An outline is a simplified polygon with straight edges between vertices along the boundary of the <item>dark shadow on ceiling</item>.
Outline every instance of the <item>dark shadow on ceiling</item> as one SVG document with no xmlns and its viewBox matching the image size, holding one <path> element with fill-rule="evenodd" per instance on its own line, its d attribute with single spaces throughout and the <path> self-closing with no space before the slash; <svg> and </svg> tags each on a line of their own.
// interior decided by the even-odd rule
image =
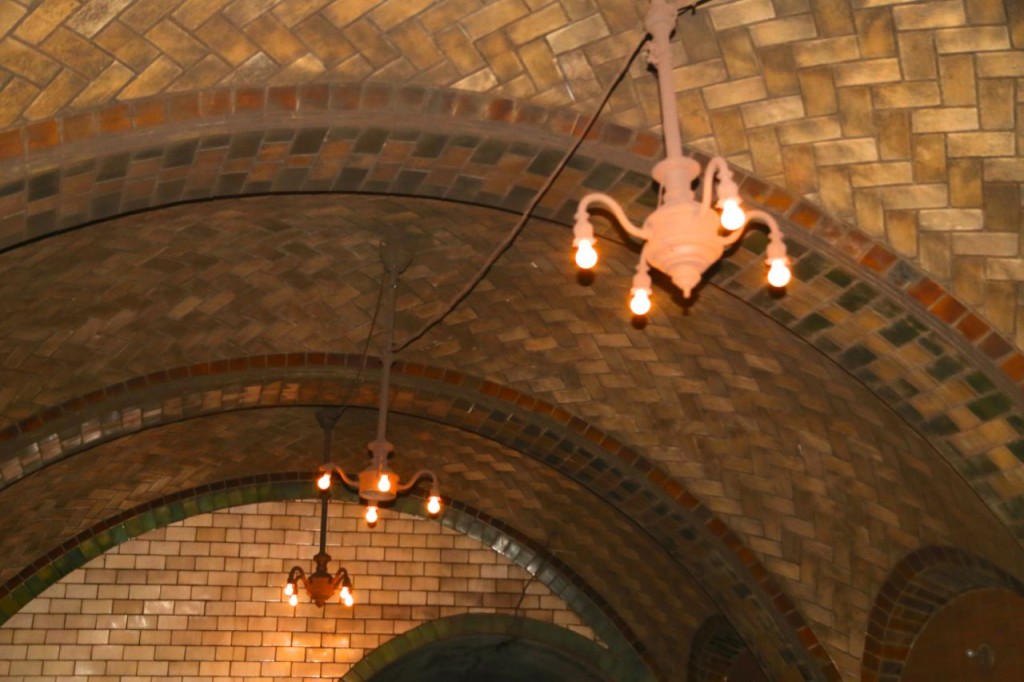
<svg viewBox="0 0 1024 682">
<path fill-rule="evenodd" d="M 534 641 L 505 635 L 483 634 L 462 636 L 433 643 L 404 656 L 369 678 L 368 682 L 566 682 L 612 682 L 574 654 Z"/>
</svg>

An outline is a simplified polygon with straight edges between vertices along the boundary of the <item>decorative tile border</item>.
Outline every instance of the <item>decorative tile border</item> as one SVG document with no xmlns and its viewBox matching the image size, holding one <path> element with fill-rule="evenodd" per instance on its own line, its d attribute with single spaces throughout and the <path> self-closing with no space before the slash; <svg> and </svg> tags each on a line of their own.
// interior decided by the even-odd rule
<svg viewBox="0 0 1024 682">
<path fill-rule="evenodd" d="M 539 621 L 496 614 L 467 614 L 431 621 L 389 641 L 365 657 L 342 678 L 340 682 L 367 682 L 390 665 L 404 657 L 445 641 L 459 638 L 498 635 L 534 642 L 597 669 L 610 679 L 625 682 L 653 682 L 656 678 L 635 658 L 621 657 L 602 649 L 592 642 L 566 629 Z"/>
<path fill-rule="evenodd" d="M 572 478 L 622 512 L 696 578 L 746 636 L 766 639 L 764 656 L 776 655 L 775 666 L 810 680 L 839 680 L 838 671 L 813 631 L 772 576 L 721 519 L 651 461 L 563 409 L 501 385 L 454 371 L 399 361 L 392 372 L 394 411 L 427 418 L 482 435 L 530 456 Z M 376 406 L 375 385 L 365 378 L 360 390 L 352 391 L 351 382 L 362 360 L 361 356 L 314 353 L 248 357 L 168 370 L 82 397 L 31 422 L 30 428 L 0 445 L 0 468 L 3 486 L 48 464 L 105 441 L 182 419 L 255 407 L 336 404 L 345 396 L 354 395 L 351 405 Z"/>
<path fill-rule="evenodd" d="M 464 201 L 507 210 L 521 210 L 582 123 L 578 114 L 472 93 L 373 84 L 323 85 L 218 90 L 137 101 L 32 124 L 12 133 L 3 151 L 11 180 L 0 188 L 0 243 L 8 248 L 55 232 L 124 213 L 187 200 L 270 192 L 370 192 Z M 754 231 L 710 274 L 711 281 L 772 317 L 849 371 L 921 433 L 948 459 L 1019 538 L 1024 540 L 1024 392 L 1024 355 L 978 314 L 911 265 L 861 233 L 838 222 L 806 202 L 739 172 L 743 198 L 780 216 L 794 262 L 794 280 L 785 296 L 776 296 L 763 285 L 764 235 Z M 584 191 L 603 190 L 613 192 L 634 215 L 647 212 L 656 199 L 645 173 L 661 150 L 657 137 L 611 124 L 598 126 L 538 209 L 537 216 L 570 223 L 577 197 Z"/>
</svg>

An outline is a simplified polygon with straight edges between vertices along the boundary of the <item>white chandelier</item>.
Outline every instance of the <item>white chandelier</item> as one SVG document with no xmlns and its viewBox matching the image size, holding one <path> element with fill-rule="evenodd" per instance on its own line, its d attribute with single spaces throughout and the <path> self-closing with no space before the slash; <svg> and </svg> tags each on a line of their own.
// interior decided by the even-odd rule
<svg viewBox="0 0 1024 682">
<path fill-rule="evenodd" d="M 586 270 L 597 264 L 594 233 L 588 210 L 596 202 L 607 207 L 627 233 L 645 241 L 632 283 L 630 307 L 635 315 L 645 315 L 651 308 L 651 266 L 669 275 L 687 299 L 700 282 L 705 271 L 721 257 L 725 250 L 741 237 L 751 218 L 763 223 L 769 228 L 769 244 L 767 248 L 768 283 L 776 288 L 785 286 L 791 277 L 782 233 L 773 217 L 764 211 L 754 210 L 745 212 L 740 206 L 737 186 L 725 160 L 720 157 L 712 158 L 704 172 L 701 201 L 696 200 L 692 188 L 702 170 L 694 159 L 682 155 L 681 135 L 672 76 L 670 38 L 675 29 L 680 4 L 653 0 L 644 23 L 650 38 L 648 61 L 657 71 L 667 157 L 653 167 L 652 176 L 660 186 L 659 205 L 639 227 L 632 224 L 617 201 L 604 193 L 592 193 L 583 197 L 575 214 L 574 241 L 577 266 Z M 712 206 L 712 185 L 716 183 L 717 206 L 721 215 Z"/>
<path fill-rule="evenodd" d="M 317 479 L 317 487 L 326 493 L 330 489 L 335 476 L 348 487 L 356 489 L 360 498 L 366 503 L 365 520 L 372 528 L 379 520 L 379 505 L 394 502 L 398 495 L 411 491 L 421 480 L 429 480 L 430 488 L 425 507 L 429 516 L 434 517 L 441 512 L 442 502 L 438 477 L 429 469 L 419 470 L 408 480 L 403 482 L 390 466 L 389 460 L 395 449 L 386 436 L 389 407 L 390 375 L 394 359 L 394 334 L 396 303 L 396 291 L 400 274 L 408 264 L 408 255 L 399 248 L 399 240 L 397 233 L 381 242 L 381 254 L 385 269 L 387 300 L 385 304 L 385 338 L 381 354 L 381 374 L 376 438 L 366 446 L 371 456 L 368 465 L 357 474 L 351 476 L 330 459 L 330 433 L 340 414 L 340 409 L 319 411 L 317 417 L 325 433 L 325 446 L 323 460 Z"/>
</svg>

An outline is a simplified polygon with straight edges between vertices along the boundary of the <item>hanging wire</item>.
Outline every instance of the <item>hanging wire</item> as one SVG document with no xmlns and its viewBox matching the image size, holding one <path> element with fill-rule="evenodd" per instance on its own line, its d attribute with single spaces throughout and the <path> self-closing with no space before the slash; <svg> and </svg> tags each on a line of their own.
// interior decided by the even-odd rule
<svg viewBox="0 0 1024 682">
<path fill-rule="evenodd" d="M 563 155 L 558 163 L 541 187 L 536 192 L 516 223 L 504 239 L 500 242 L 474 276 L 450 300 L 441 311 L 425 322 L 422 327 L 400 343 L 392 346 L 394 352 L 400 352 L 420 338 L 441 321 L 472 292 L 488 273 L 493 265 L 512 244 L 522 231 L 537 206 L 552 186 L 592 129 L 614 91 L 631 67 L 635 59 L 649 39 L 650 35 L 645 33 L 610 83 L 601 97 L 595 109 L 576 138 Z M 677 15 L 688 12 L 694 15 L 699 7 L 712 2 L 712 0 L 698 0 L 688 6 L 676 8 Z"/>
<path fill-rule="evenodd" d="M 355 378 L 337 413 L 335 424 L 339 421 L 349 406 L 357 391 L 368 362 L 369 350 L 375 331 L 383 298 L 387 279 L 386 273 L 383 272 L 377 294 L 376 301 L 369 328 L 361 354 L 360 364 Z M 324 464 L 328 463 L 325 459 Z"/>
</svg>

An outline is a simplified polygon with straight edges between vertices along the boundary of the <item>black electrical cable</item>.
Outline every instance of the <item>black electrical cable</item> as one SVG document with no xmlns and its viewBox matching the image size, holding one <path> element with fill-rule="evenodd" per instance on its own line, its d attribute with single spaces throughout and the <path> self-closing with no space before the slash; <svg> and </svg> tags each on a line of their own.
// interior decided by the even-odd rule
<svg viewBox="0 0 1024 682">
<path fill-rule="evenodd" d="M 396 353 L 401 351 L 420 338 L 441 321 L 463 300 L 468 296 L 483 279 L 498 259 L 511 245 L 522 231 L 536 207 L 544 197 L 569 161 L 580 147 L 599 117 L 615 89 L 629 71 L 635 59 L 649 39 L 649 35 L 645 34 L 626 60 L 623 66 L 609 84 L 596 107 L 577 137 L 562 156 L 559 162 L 542 186 L 538 189 L 514 226 L 493 251 L 472 279 L 450 299 L 443 309 L 427 321 L 422 327 L 399 344 L 394 344 L 391 349 Z M 694 15 L 699 7 L 711 2 L 713 0 L 698 0 L 691 4 L 677 9 L 677 15 L 688 12 Z"/>
</svg>

